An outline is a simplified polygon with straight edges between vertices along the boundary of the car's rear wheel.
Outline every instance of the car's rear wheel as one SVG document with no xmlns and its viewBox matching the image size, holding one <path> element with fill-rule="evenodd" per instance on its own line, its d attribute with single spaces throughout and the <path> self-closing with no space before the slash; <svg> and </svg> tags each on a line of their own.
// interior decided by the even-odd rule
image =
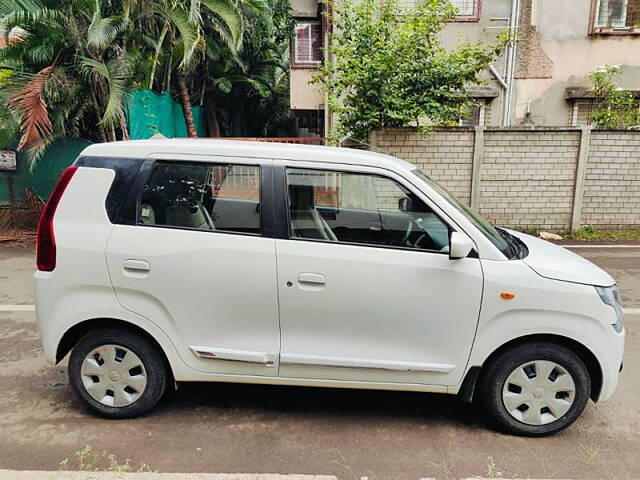
<svg viewBox="0 0 640 480">
<path fill-rule="evenodd" d="M 164 394 L 167 379 L 166 370 L 162 355 L 152 343 L 144 337 L 126 330 L 107 328 L 90 332 L 81 338 L 72 351 L 69 363 L 69 379 L 74 391 L 89 412 L 112 418 L 127 418 L 141 415 L 154 407 Z"/>
<path fill-rule="evenodd" d="M 516 346 L 501 353 L 489 364 L 482 377 L 481 392 L 483 403 L 493 421 L 500 429 L 513 434 L 529 436 L 544 436 L 558 432 L 566 428 L 578 418 L 587 404 L 591 388 L 588 370 L 578 355 L 563 346 L 545 342 L 534 342 Z"/>
</svg>

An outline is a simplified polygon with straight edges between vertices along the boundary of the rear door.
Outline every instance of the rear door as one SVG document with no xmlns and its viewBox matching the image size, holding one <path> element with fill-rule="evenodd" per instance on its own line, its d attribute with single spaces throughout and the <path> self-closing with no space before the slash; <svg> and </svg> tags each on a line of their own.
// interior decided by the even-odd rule
<svg viewBox="0 0 640 480">
<path fill-rule="evenodd" d="M 116 225 L 109 241 L 107 255 L 110 276 L 120 303 L 126 308 L 151 320 L 170 336 L 183 359 L 192 368 L 209 373 L 255 375 L 277 375 L 279 346 L 279 334 L 276 278 L 275 239 L 266 237 L 262 206 L 269 202 L 270 186 L 264 187 L 270 173 L 270 160 L 213 157 L 193 159 L 183 156 L 181 160 L 156 160 L 149 169 L 138 199 L 138 214 L 135 225 Z"/>
</svg>

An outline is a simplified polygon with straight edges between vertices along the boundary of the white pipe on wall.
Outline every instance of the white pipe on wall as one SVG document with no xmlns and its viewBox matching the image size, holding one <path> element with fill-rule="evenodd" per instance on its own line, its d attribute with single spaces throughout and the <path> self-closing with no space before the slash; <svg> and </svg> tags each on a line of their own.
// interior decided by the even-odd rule
<svg viewBox="0 0 640 480">
<path fill-rule="evenodd" d="M 506 81 L 507 87 L 503 101 L 502 119 L 501 124 L 504 126 L 510 126 L 512 122 L 512 104 L 514 85 L 515 64 L 517 51 L 517 35 L 518 35 L 521 0 L 512 0 L 512 6 L 509 27 L 511 42 L 507 50 Z"/>
<path fill-rule="evenodd" d="M 330 46 L 329 39 L 330 36 L 333 32 L 333 24 L 325 18 L 323 16 L 322 25 L 324 26 L 323 31 L 323 35 L 324 59 L 333 62 L 330 54 L 329 47 Z M 326 139 L 329 135 L 332 125 L 332 112 L 330 112 L 329 100 L 329 96 L 328 92 L 325 92 L 324 97 L 324 130 L 321 135 Z M 325 4 L 325 8 L 332 8 L 327 4 Z M 328 12 L 332 14 L 334 12 Z"/>
<path fill-rule="evenodd" d="M 505 81 L 499 73 L 491 63 L 488 68 L 489 68 L 490 72 L 494 75 L 494 77 L 505 91 L 507 89 L 507 85 Z"/>
</svg>

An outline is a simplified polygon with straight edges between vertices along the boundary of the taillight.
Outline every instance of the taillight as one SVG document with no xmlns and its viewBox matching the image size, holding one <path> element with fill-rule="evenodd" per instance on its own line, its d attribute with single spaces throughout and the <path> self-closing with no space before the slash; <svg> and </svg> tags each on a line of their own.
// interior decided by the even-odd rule
<svg viewBox="0 0 640 480">
<path fill-rule="evenodd" d="M 65 190 L 78 167 L 74 166 L 70 166 L 63 172 L 48 199 L 40 217 L 37 228 L 36 259 L 37 269 L 41 271 L 53 271 L 56 265 L 56 246 L 53 225 L 53 221 L 56 210 L 62 196 Z"/>
</svg>

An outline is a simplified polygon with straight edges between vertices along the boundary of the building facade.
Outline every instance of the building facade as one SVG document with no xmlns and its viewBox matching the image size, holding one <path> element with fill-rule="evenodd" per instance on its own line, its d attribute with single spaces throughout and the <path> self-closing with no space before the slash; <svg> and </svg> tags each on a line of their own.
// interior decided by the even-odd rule
<svg viewBox="0 0 640 480">
<path fill-rule="evenodd" d="M 517 32 L 518 40 L 497 59 L 484 74 L 482 84 L 470 87 L 478 107 L 469 118 L 460 119 L 460 125 L 513 126 L 576 126 L 588 124 L 594 103 L 590 74 L 604 64 L 621 65 L 620 86 L 640 96 L 640 0 L 451 0 L 460 14 L 441 33 L 444 46 L 453 47 L 460 41 L 493 41 L 498 33 L 506 29 Z M 292 0 L 292 13 L 297 22 L 291 52 L 291 107 L 295 120 L 296 136 L 324 136 L 328 130 L 331 118 L 327 111 L 325 98 L 318 85 L 309 82 L 324 57 L 329 28 L 322 14 L 325 4 L 322 0 Z M 401 0 L 402 5 L 409 7 L 419 0 Z"/>
</svg>

